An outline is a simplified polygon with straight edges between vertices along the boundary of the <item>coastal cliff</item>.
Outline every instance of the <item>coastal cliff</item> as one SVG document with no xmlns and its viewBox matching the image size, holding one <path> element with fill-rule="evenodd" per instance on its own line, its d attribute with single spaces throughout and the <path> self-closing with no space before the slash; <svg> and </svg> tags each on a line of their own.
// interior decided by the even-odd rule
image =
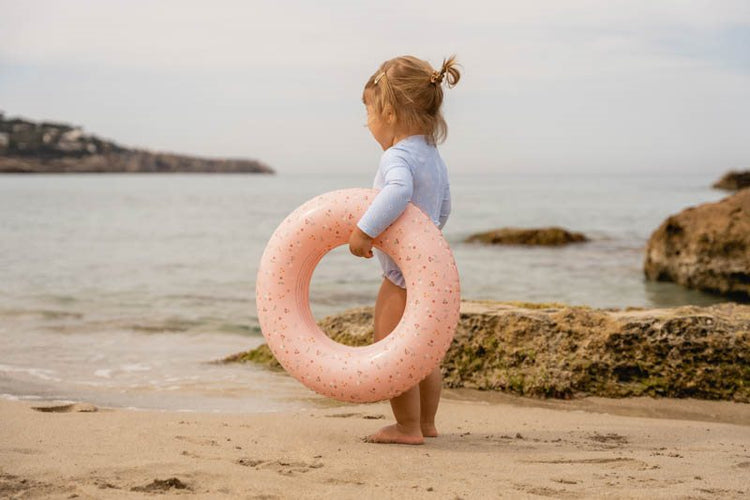
<svg viewBox="0 0 750 500">
<path fill-rule="evenodd" d="M 738 171 L 740 170 L 733 170 L 728 172 L 720 179 L 713 184 L 712 187 L 730 191 L 736 191 L 750 186 L 750 170 Z"/>
<path fill-rule="evenodd" d="M 568 398 L 580 395 L 612 397 L 641 396 L 687 397 L 750 402 L 750 307 L 729 302 L 708 307 L 689 306 L 660 309 L 629 308 L 625 310 L 597 309 L 582 306 L 482 301 L 462 301 L 459 323 L 454 340 L 441 365 L 446 386 L 508 392 L 527 396 Z M 358 308 L 321 319 L 319 325 L 331 338 L 342 344 L 358 346 L 372 343 L 372 308 Z M 281 367 L 264 343 L 256 349 L 228 357 L 225 362 L 254 362 L 273 367 Z"/>
<path fill-rule="evenodd" d="M 166 173 L 176 172 L 199 173 L 275 173 L 272 169 L 256 160 L 236 159 L 213 159 L 127 148 L 93 135 L 85 134 L 82 128 L 63 123 L 43 122 L 38 123 L 18 118 L 8 119 L 0 111 L 0 173 L 122 173 L 129 172 Z"/>
</svg>

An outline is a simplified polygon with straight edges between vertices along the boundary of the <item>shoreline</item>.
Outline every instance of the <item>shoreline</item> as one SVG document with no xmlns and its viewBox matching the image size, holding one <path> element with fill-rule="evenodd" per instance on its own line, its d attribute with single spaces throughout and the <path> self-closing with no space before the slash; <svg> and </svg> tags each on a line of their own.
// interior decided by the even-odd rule
<svg viewBox="0 0 750 500">
<path fill-rule="evenodd" d="M 229 414 L 100 408 L 94 412 L 89 404 L 72 407 L 84 411 L 56 412 L 33 411 L 33 406 L 55 406 L 48 403 L 0 400 L 0 496 L 32 498 L 140 498 L 146 491 L 174 496 L 190 493 L 213 498 L 484 498 L 553 497 L 576 498 L 675 498 L 740 498 L 750 492 L 744 479 L 750 466 L 750 410 L 743 403 L 641 398 L 614 400 L 599 398 L 553 402 L 503 395 L 499 398 L 476 400 L 479 391 L 447 391 L 438 414 L 439 438 L 427 440 L 424 446 L 378 445 L 361 442 L 361 438 L 392 420 L 387 402 L 271 413 Z M 635 415 L 648 410 L 654 413 L 650 418 Z M 717 418 L 739 423 L 716 422 Z"/>
<path fill-rule="evenodd" d="M 610 398 L 594 396 L 586 396 L 569 399 L 533 398 L 498 392 L 469 389 L 443 389 L 443 399 L 490 404 L 507 405 L 522 408 L 539 408 L 559 411 L 604 414 L 615 416 L 702 422 L 712 422 L 746 426 L 750 426 L 750 404 L 740 402 L 709 400 L 689 398 L 665 398 L 645 396 L 618 398 Z"/>
<path fill-rule="evenodd" d="M 750 427 L 750 404 L 736 401 L 640 396 L 613 398 L 594 396 L 580 396 L 567 399 L 532 397 L 501 392 L 464 388 L 442 388 L 441 401 L 482 405 L 504 405 L 520 408 L 533 408 L 569 412 L 604 414 L 615 416 L 702 422 L 714 422 Z M 0 402 L 17 403 L 33 407 L 53 408 L 70 405 L 83 405 L 94 407 L 98 411 L 150 412 L 162 414 L 247 416 L 277 414 L 290 414 L 311 411 L 324 411 L 368 406 L 372 403 L 359 404 L 339 401 L 321 396 L 301 385 L 302 391 L 309 391 L 308 406 L 280 408 L 276 407 L 266 410 L 251 409 L 245 410 L 219 410 L 136 407 L 115 406 L 97 403 L 82 399 L 68 399 L 0 394 Z"/>
</svg>

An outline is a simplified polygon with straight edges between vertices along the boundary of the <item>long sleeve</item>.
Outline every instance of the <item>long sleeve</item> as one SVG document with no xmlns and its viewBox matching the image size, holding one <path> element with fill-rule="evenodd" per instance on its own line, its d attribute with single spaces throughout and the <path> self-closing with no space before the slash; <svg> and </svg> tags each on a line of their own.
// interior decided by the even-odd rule
<svg viewBox="0 0 750 500">
<path fill-rule="evenodd" d="M 398 218 L 404 211 L 413 194 L 413 176 L 408 166 L 404 162 L 396 161 L 384 167 L 384 183 L 382 188 L 357 224 L 360 229 L 372 238 L 376 237 Z"/>
<path fill-rule="evenodd" d="M 441 229 L 443 228 L 450 214 L 452 206 L 451 205 L 451 198 L 449 185 L 446 185 L 443 196 L 440 208 L 438 228 Z"/>
</svg>

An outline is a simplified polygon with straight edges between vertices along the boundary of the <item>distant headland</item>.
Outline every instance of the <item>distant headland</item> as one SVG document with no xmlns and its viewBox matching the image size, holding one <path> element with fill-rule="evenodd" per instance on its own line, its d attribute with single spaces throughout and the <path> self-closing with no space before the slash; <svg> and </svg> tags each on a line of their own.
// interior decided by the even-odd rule
<svg viewBox="0 0 750 500">
<path fill-rule="evenodd" d="M 0 173 L 172 173 L 176 172 L 195 173 L 256 173 L 273 174 L 274 170 L 259 161 L 244 159 L 213 159 L 127 148 L 93 135 L 85 134 L 82 127 L 62 123 L 44 122 L 37 123 L 19 118 L 7 118 L 0 110 Z"/>
</svg>

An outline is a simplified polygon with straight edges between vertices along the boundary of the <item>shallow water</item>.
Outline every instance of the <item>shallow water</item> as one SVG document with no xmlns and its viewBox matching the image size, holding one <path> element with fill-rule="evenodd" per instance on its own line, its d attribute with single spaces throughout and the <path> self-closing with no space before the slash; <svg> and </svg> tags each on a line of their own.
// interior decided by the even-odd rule
<svg viewBox="0 0 750 500">
<path fill-rule="evenodd" d="M 371 175 L 135 175 L 5 175 L 0 178 L 0 301 L 0 394 L 13 397 L 84 400 L 112 406 L 227 411 L 265 411 L 327 403 L 288 377 L 251 366 L 220 365 L 209 362 L 262 343 L 254 307 L 254 282 L 259 259 L 270 234 L 289 212 L 317 194 L 336 189 L 371 185 Z M 643 253 L 649 234 L 669 215 L 691 205 L 722 198 L 726 193 L 709 188 L 716 175 L 670 176 L 498 175 L 452 175 L 453 212 L 443 232 L 453 248 L 461 277 L 462 297 L 472 299 L 551 301 L 600 307 L 701 305 L 725 300 L 672 284 L 646 282 L 642 272 Z M 381 278 L 376 261 L 353 258 L 343 246 L 329 253 L 316 269 L 311 286 L 311 308 L 317 318 L 355 306 L 373 304 Z M 461 242 L 471 233 L 504 226 L 537 227 L 553 225 L 586 233 L 592 242 L 560 248 L 489 247 Z"/>
</svg>

